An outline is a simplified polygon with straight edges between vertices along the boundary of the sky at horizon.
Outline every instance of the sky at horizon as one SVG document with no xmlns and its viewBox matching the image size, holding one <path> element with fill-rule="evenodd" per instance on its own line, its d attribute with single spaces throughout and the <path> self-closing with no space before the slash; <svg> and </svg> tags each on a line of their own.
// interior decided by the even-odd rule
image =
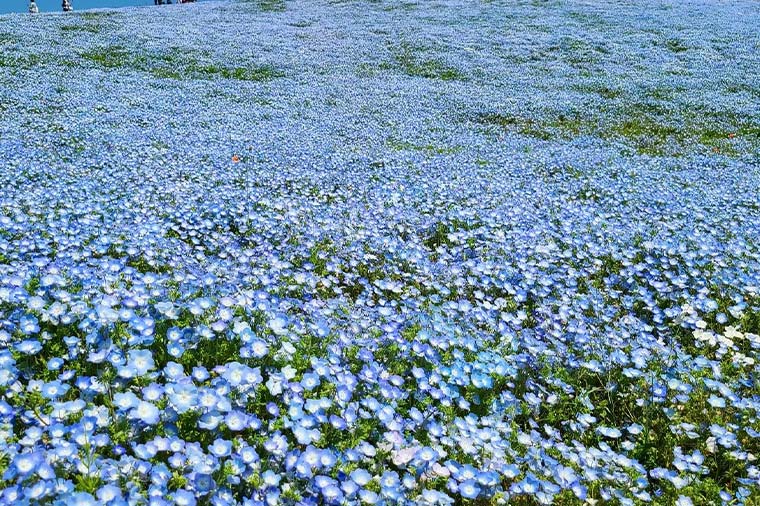
<svg viewBox="0 0 760 506">
<path fill-rule="evenodd" d="M 153 5 L 155 0 L 70 0 L 75 10 L 83 10 L 101 8 L 114 8 L 132 6 L 138 6 Z M 0 0 L 0 14 L 19 12 L 27 12 L 29 0 Z M 35 0 L 41 12 L 61 12 L 61 0 Z"/>
</svg>

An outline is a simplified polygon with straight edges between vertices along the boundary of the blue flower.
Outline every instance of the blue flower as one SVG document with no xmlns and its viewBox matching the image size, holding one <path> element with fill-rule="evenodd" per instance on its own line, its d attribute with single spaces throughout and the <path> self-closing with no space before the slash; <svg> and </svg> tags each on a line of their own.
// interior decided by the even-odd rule
<svg viewBox="0 0 760 506">
<path fill-rule="evenodd" d="M 350 477 L 353 482 L 362 487 L 369 483 L 372 479 L 370 473 L 363 469 L 359 468 L 351 472 Z"/>
<path fill-rule="evenodd" d="M 136 418 L 148 425 L 153 425 L 157 424 L 160 418 L 160 411 L 154 404 L 144 401 L 139 401 L 137 405 L 133 409 L 130 414 L 131 418 Z"/>
<path fill-rule="evenodd" d="M 196 506 L 197 502 L 194 496 L 191 492 L 184 490 L 177 490 L 173 495 L 174 503 L 178 506 Z"/>
<path fill-rule="evenodd" d="M 134 369 L 137 376 L 143 376 L 155 368 L 155 363 L 152 354 L 150 350 L 131 350 L 128 355 L 128 366 Z"/>
<path fill-rule="evenodd" d="M 180 384 L 172 386 L 169 396 L 169 401 L 176 411 L 181 414 L 197 407 L 198 398 L 197 393 L 197 388 L 191 384 Z"/>
<path fill-rule="evenodd" d="M 224 457 L 230 455 L 232 447 L 232 442 L 221 439 L 216 439 L 213 443 L 209 448 L 209 451 L 214 455 L 218 457 Z"/>
<path fill-rule="evenodd" d="M 211 491 L 216 488 L 216 484 L 212 477 L 208 474 L 198 473 L 194 477 L 192 482 L 194 486 L 195 490 L 201 493 L 206 493 Z"/>
<path fill-rule="evenodd" d="M 15 456 L 13 460 L 14 467 L 20 476 L 25 476 L 35 472 L 38 467 L 43 461 L 43 457 L 41 453 L 35 452 L 30 453 L 22 453 Z"/>
<path fill-rule="evenodd" d="M 78 492 L 72 494 L 67 500 L 67 504 L 74 506 L 97 506 L 98 502 L 91 494 L 84 492 Z"/>
</svg>

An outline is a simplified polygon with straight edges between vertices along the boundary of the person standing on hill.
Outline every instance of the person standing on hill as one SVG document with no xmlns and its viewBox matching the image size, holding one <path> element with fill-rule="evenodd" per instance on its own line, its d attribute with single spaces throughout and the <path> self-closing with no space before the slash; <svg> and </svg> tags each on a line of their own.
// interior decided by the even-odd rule
<svg viewBox="0 0 760 506">
<path fill-rule="evenodd" d="M 73 8 L 70 2 L 70 0 L 63 0 L 62 3 L 62 8 L 64 12 L 69 12 L 73 11 Z"/>
<path fill-rule="evenodd" d="M 36 0 L 30 0 L 28 11 L 31 14 L 35 14 L 39 13 L 39 9 L 35 1 Z"/>
</svg>

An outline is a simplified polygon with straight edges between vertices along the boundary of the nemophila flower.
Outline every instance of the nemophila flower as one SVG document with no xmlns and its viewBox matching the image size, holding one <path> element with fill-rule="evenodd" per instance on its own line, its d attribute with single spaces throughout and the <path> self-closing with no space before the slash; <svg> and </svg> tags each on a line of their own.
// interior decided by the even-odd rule
<svg viewBox="0 0 760 506">
<path fill-rule="evenodd" d="M 216 488 L 216 484 L 211 475 L 207 474 L 200 473 L 194 475 L 192 482 L 195 490 L 202 493 L 206 493 L 211 491 Z"/>
<path fill-rule="evenodd" d="M 287 333 L 288 324 L 289 324 L 287 317 L 284 315 L 278 315 L 269 321 L 269 327 L 275 335 L 282 335 Z"/>
<path fill-rule="evenodd" d="M 245 429 L 248 425 L 249 419 L 247 415 L 239 411 L 232 411 L 226 415 L 225 419 L 225 423 L 230 430 L 235 431 L 240 431 Z"/>
<path fill-rule="evenodd" d="M 84 492 L 78 492 L 70 495 L 67 500 L 67 503 L 73 506 L 97 506 L 98 502 L 91 494 Z"/>
<path fill-rule="evenodd" d="M 152 354 L 149 350 L 134 350 L 129 352 L 128 357 L 128 365 L 133 368 L 138 376 L 144 375 L 155 368 L 155 363 Z"/>
<path fill-rule="evenodd" d="M 555 469 L 555 477 L 557 481 L 557 484 L 564 488 L 568 488 L 575 484 L 578 478 L 575 472 L 572 468 L 562 465 L 558 465 Z"/>
<path fill-rule="evenodd" d="M 153 402 L 157 401 L 163 397 L 164 389 L 160 384 L 152 383 L 143 389 L 143 398 L 148 401 Z"/>
<path fill-rule="evenodd" d="M 276 374 L 271 374 L 265 384 L 271 395 L 276 396 L 281 394 L 283 390 L 283 383 L 286 379 L 284 377 Z"/>
<path fill-rule="evenodd" d="M 459 484 L 458 489 L 459 493 L 466 499 L 475 499 L 480 494 L 481 490 L 480 488 L 474 480 L 467 480 Z"/>
<path fill-rule="evenodd" d="M 364 486 L 372 480 L 370 473 L 363 469 L 359 468 L 351 472 L 350 477 L 353 482 L 362 487 Z"/>
<path fill-rule="evenodd" d="M 606 437 L 614 439 L 621 437 L 622 434 L 620 430 L 610 427 L 599 427 L 597 430 L 600 434 Z"/>
<path fill-rule="evenodd" d="M 15 346 L 16 350 L 21 353 L 28 355 L 33 355 L 38 353 L 42 349 L 42 345 L 38 340 L 26 340 L 19 343 Z"/>
<path fill-rule="evenodd" d="M 96 492 L 96 496 L 98 500 L 102 503 L 109 503 L 113 502 L 115 503 L 121 500 L 123 496 L 120 488 L 114 485 L 108 484 L 103 486 Z"/>
<path fill-rule="evenodd" d="M 154 425 L 159 422 L 160 412 L 154 404 L 144 401 L 139 401 L 137 405 L 130 411 L 130 416 L 138 419 L 142 422 L 148 425 Z"/>
<path fill-rule="evenodd" d="M 38 320 L 35 316 L 31 315 L 23 315 L 19 320 L 19 327 L 22 332 L 26 335 L 37 333 L 40 329 Z"/>
<path fill-rule="evenodd" d="M 231 452 L 232 442 L 220 439 L 216 439 L 213 444 L 209 447 L 209 451 L 214 455 L 220 457 L 228 456 Z"/>
<path fill-rule="evenodd" d="M 250 347 L 252 352 L 252 355 L 256 358 L 262 358 L 268 354 L 269 350 L 268 344 L 264 340 L 260 339 L 256 339 L 250 343 Z"/>
<path fill-rule="evenodd" d="M 130 392 L 124 393 L 118 393 L 114 395 L 113 401 L 115 406 L 122 410 L 126 410 L 137 406 L 140 402 L 138 398 L 135 394 Z"/>
<path fill-rule="evenodd" d="M 13 465 L 17 473 L 22 476 L 26 476 L 34 472 L 43 461 L 43 455 L 38 452 L 33 452 L 29 453 L 23 453 L 16 455 L 13 459 Z"/>
<path fill-rule="evenodd" d="M 55 399 L 65 394 L 70 388 L 68 384 L 64 384 L 59 381 L 52 381 L 44 384 L 41 389 L 41 395 L 48 399 Z"/>
<path fill-rule="evenodd" d="M 192 492 L 185 490 L 177 490 L 173 495 L 174 503 L 178 506 L 196 506 L 197 502 Z"/>
<path fill-rule="evenodd" d="M 49 360 L 47 364 L 47 369 L 53 371 L 60 370 L 64 363 L 64 360 L 59 357 L 54 357 Z"/>
<path fill-rule="evenodd" d="M 377 504 L 380 499 L 379 495 L 373 491 L 367 490 L 359 490 L 359 497 L 363 504 Z"/>
<path fill-rule="evenodd" d="M 435 505 L 449 505 L 454 503 L 454 499 L 450 497 L 446 494 L 442 492 L 436 490 L 424 489 L 421 494 L 421 498 L 424 504 Z"/>
<path fill-rule="evenodd" d="M 198 401 L 197 388 L 191 384 L 179 384 L 170 386 L 169 401 L 174 409 L 181 414 L 198 407 Z"/>
<path fill-rule="evenodd" d="M 203 414 L 199 419 L 197 423 L 198 427 L 205 430 L 215 430 L 224 420 L 224 415 L 217 411 L 210 411 Z"/>
<path fill-rule="evenodd" d="M 279 485 L 281 478 L 277 474 L 270 470 L 266 470 L 261 476 L 264 483 L 268 486 L 274 487 Z"/>
<path fill-rule="evenodd" d="M 317 3 L 287 5 L 289 16 L 262 19 L 257 9 L 199 4 L 190 18 L 179 9 L 157 24 L 151 9 L 114 12 L 117 27 L 154 40 L 171 25 L 186 26 L 175 48 L 198 48 L 198 27 L 234 11 L 237 23 L 218 24 L 218 35 L 234 43 L 217 45 L 203 59 L 219 72 L 197 72 L 185 50 L 121 43 L 118 66 L 102 65 L 103 39 L 115 37 L 110 25 L 78 41 L 81 50 L 67 66 L 52 65 L 66 45 L 48 43 L 50 57 L 26 69 L 36 45 L 23 43 L 31 32 L 43 43 L 67 20 L 45 19 L 46 30 L 31 29 L 27 18 L 9 18 L 5 31 L 12 38 L 0 76 L 9 82 L 0 117 L 3 191 L 0 203 L 0 345 L 0 451 L 11 458 L 1 502 L 69 502 L 86 444 L 88 464 L 123 493 L 114 503 L 172 504 L 177 486 L 212 504 L 278 504 L 300 495 L 299 502 L 456 504 L 479 488 L 478 499 L 507 504 L 516 493 L 529 502 L 552 504 L 562 492 L 627 505 L 656 500 L 673 503 L 709 480 L 725 501 L 742 498 L 735 485 L 756 482 L 751 445 L 760 340 L 750 328 L 758 306 L 754 162 L 743 70 L 758 59 L 750 43 L 756 19 L 749 3 L 740 0 L 727 9 L 700 5 L 715 29 L 735 40 L 729 60 L 712 58 L 721 42 L 678 27 L 695 16 L 688 2 L 643 22 L 634 6 L 596 7 L 606 23 L 589 23 L 562 10 L 525 4 L 493 5 L 467 17 L 467 5 L 419 5 L 404 17 L 403 41 L 366 36 L 367 21 L 382 29 L 397 25 L 393 8 L 368 11 Z M 279 25 L 286 19 L 306 19 L 321 30 L 342 32 L 292 59 L 286 54 L 301 27 Z M 233 50 L 239 24 L 266 24 L 267 44 L 255 62 Z M 666 430 L 678 452 L 640 460 L 641 437 Z M 637 85 L 607 77 L 630 74 L 629 62 L 641 58 L 683 68 L 674 75 L 637 67 Z M 715 477 L 713 455 L 723 452 L 740 463 L 730 485 Z M 212 430 L 242 436 L 229 450 L 200 442 Z M 14 459 L 31 451 L 46 457 L 22 481 Z M 259 114 L 239 114 L 241 93 L 260 95 Z M 492 27 L 506 17 L 526 21 L 496 41 Z M 644 23 L 657 35 L 641 42 L 619 34 Z M 31 71 L 59 76 L 68 86 L 53 91 L 46 79 L 25 79 Z M 481 62 L 489 46 L 510 47 L 510 57 Z M 178 76 L 167 89 L 158 60 L 167 59 Z M 148 133 L 125 119 L 137 111 L 153 126 Z M 372 68 L 373 80 L 355 73 L 358 55 Z M 95 81 L 119 92 L 110 97 L 91 93 Z M 686 103 L 711 103 L 714 110 L 681 112 Z M 26 138 L 23 131 L 45 132 L 55 122 L 66 131 Z M 484 51 L 469 52 L 473 22 Z M 390 464 L 399 471 L 359 484 Z M 701 135 L 708 124 L 737 135 Z M 657 94 L 658 108 L 640 108 Z M 207 476 L 226 476 L 209 489 Z M 521 86 L 527 78 L 550 87 Z M 255 450 L 241 440 L 261 439 Z"/>
<path fill-rule="evenodd" d="M 320 383 L 320 379 L 318 375 L 312 373 L 308 373 L 303 375 L 301 382 L 302 387 L 309 391 L 317 387 Z"/>
</svg>

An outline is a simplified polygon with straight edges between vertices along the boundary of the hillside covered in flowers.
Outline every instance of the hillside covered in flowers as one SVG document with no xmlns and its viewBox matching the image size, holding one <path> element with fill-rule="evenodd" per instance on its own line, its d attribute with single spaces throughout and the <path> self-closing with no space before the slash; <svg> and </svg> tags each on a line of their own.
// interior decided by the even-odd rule
<svg viewBox="0 0 760 506">
<path fill-rule="evenodd" d="M 760 9 L 755 1 L 235 0 L 60 15 L 0 15 L 0 505 L 122 506 L 325 505 L 636 505 L 760 505 Z"/>
</svg>

